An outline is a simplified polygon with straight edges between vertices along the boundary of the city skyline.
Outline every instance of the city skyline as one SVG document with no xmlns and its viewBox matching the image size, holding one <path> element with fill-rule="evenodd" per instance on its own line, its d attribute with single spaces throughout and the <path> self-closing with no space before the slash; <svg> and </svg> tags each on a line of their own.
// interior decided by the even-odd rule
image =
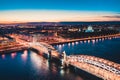
<svg viewBox="0 0 120 80">
<path fill-rule="evenodd" d="M 54 22 L 71 21 L 106 21 L 120 21 L 120 8 L 119 10 L 120 4 L 119 6 L 120 1 L 118 0 L 97 0 L 99 1 L 91 0 L 69 0 L 71 1 L 65 0 L 57 0 L 59 1 L 54 0 L 48 1 L 50 0 L 28 0 L 30 1 L 24 0 L 19 0 L 21 1 L 15 0 L 1 0 L 0 7 L 0 23 L 9 23 L 26 22 Z"/>
<path fill-rule="evenodd" d="M 0 0 L 0 80 L 120 80 L 120 22 L 120 0 Z"/>
</svg>

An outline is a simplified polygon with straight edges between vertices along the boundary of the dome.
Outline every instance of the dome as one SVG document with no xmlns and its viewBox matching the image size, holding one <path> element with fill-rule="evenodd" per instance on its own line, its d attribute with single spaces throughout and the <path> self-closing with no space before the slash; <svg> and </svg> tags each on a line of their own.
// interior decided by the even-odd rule
<svg viewBox="0 0 120 80">
<path fill-rule="evenodd" d="M 94 32 L 93 28 L 91 27 L 93 26 L 88 26 L 88 28 L 84 31 L 87 32 Z"/>
</svg>

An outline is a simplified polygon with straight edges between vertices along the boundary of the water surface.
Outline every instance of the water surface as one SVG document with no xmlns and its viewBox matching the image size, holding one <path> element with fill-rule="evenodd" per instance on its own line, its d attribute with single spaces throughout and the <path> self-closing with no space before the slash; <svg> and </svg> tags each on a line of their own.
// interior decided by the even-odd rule
<svg viewBox="0 0 120 80">
<path fill-rule="evenodd" d="M 73 55 L 79 54 L 90 55 L 103 58 L 113 61 L 117 63 L 120 63 L 120 38 L 118 37 L 114 37 L 116 38 L 108 39 L 99 39 L 95 40 L 81 41 L 69 43 L 56 45 L 54 46 L 56 50 L 57 49 L 61 54 L 64 50 L 68 56 L 69 55 L 75 54 Z"/>
<path fill-rule="evenodd" d="M 0 80 L 90 80 L 88 79 L 92 80 L 94 79 L 93 75 L 91 79 L 91 75 L 90 77 L 85 76 L 85 74 L 78 74 L 68 69 L 65 70 L 60 68 L 62 67 L 58 65 L 53 62 L 49 62 L 48 60 L 44 58 L 40 55 L 39 54 L 29 50 L 24 50 L 26 51 L 15 52 L 17 53 L 4 54 L 0 55 Z"/>
<path fill-rule="evenodd" d="M 40 55 L 39 54 L 29 50 L 23 50 L 25 51 L 21 51 L 7 54 L 1 54 L 0 57 L 0 80 L 99 80 L 95 77 L 87 74 L 88 73 L 83 72 L 79 72 L 79 74 L 74 72 L 69 69 L 68 69 L 65 70 L 60 68 L 62 67 L 58 65 L 53 62 L 49 62 L 48 60 L 44 58 Z M 64 44 L 58 45 L 53 46 L 61 53 L 64 51 L 69 55 L 74 54 L 74 55 L 79 54 L 93 55 L 96 56 L 111 60 L 112 61 L 119 63 L 120 63 L 120 38 L 115 38 L 111 39 L 98 40 L 86 41 L 82 41 L 71 43 Z"/>
</svg>

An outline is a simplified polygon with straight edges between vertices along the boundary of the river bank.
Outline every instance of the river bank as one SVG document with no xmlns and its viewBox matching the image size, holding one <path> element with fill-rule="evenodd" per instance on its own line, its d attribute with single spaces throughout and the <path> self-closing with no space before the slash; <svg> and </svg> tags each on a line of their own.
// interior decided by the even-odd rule
<svg viewBox="0 0 120 80">
<path fill-rule="evenodd" d="M 104 36 L 92 37 L 84 38 L 76 39 L 68 40 L 61 42 L 56 42 L 50 43 L 50 45 L 54 45 L 67 43 L 73 42 L 80 41 L 93 40 L 105 38 L 109 38 L 118 37 L 120 36 L 120 32 L 119 34 L 109 35 Z"/>
</svg>

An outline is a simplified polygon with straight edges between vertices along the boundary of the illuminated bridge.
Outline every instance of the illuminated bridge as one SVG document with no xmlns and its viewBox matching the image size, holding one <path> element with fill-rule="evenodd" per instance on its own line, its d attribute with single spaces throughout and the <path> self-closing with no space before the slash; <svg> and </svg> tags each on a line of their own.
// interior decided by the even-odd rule
<svg viewBox="0 0 120 80">
<path fill-rule="evenodd" d="M 29 43 L 29 47 L 37 50 L 38 52 L 43 53 L 47 55 L 49 56 L 47 57 L 51 57 L 59 59 L 59 54 L 52 46 L 42 42 L 36 42 L 32 43 Z"/>
<path fill-rule="evenodd" d="M 23 45 L 29 47 L 27 48 L 31 48 L 37 50 L 40 54 L 41 52 L 43 56 L 43 53 L 47 55 L 48 57 L 59 58 L 59 53 L 50 45 L 46 43 L 42 42 L 37 42 L 37 40 L 36 36 L 33 36 L 33 42 L 29 42 L 21 39 L 22 38 L 18 38 L 20 37 L 15 35 L 11 35 L 9 36 L 13 37 L 16 41 L 17 42 Z"/>
<path fill-rule="evenodd" d="M 120 64 L 115 63 L 111 61 L 96 57 L 92 56 L 84 55 L 74 55 L 66 56 L 64 53 L 64 56 L 62 60 L 63 60 L 63 66 L 65 65 L 70 66 L 70 65 L 82 70 L 83 70 L 89 73 L 97 76 L 105 80 L 120 80 Z"/>
</svg>

